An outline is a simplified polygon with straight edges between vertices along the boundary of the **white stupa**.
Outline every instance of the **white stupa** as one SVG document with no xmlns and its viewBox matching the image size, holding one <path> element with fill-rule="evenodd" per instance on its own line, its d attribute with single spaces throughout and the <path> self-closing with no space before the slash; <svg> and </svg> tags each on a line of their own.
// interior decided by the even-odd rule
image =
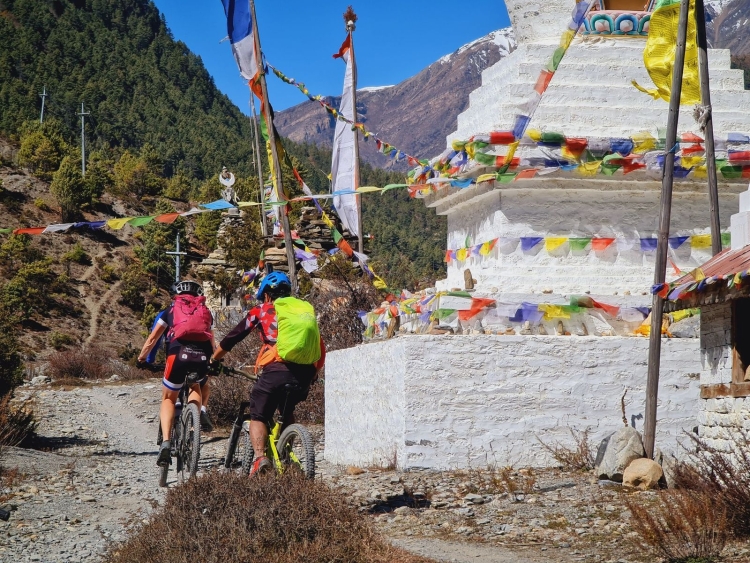
<svg viewBox="0 0 750 563">
<path fill-rule="evenodd" d="M 640 252 L 639 239 L 657 236 L 661 174 L 656 170 L 585 177 L 575 172 L 560 172 L 505 184 L 487 182 L 464 189 L 444 187 L 426 199 L 426 204 L 448 218 L 448 250 L 501 237 L 612 237 L 619 241 L 603 252 L 574 252 L 567 243 L 550 254 L 542 244 L 527 253 L 519 247 L 495 249 L 492 254 L 449 263 L 447 279 L 437 284 L 440 289 L 462 287 L 467 266 L 478 283 L 476 290 L 527 295 L 545 289 L 557 294 L 590 292 L 602 296 L 630 294 L 639 295 L 648 290 L 653 278 L 653 252 Z M 529 128 L 589 139 L 627 138 L 646 132 L 661 138 L 667 125 L 668 103 L 639 92 L 631 83 L 632 79 L 646 87 L 653 86 L 643 64 L 643 54 L 650 16 L 648 0 L 644 9 L 641 0 L 599 0 L 562 60 L 532 118 Z M 448 137 L 448 143 L 495 131 L 511 130 L 541 71 L 558 45 L 574 4 L 573 0 L 505 0 L 519 47 L 511 54 L 483 72 L 483 85 L 471 94 L 469 108 L 458 117 L 458 130 Z M 729 50 L 709 50 L 709 63 L 717 159 L 727 155 L 726 137 L 730 132 L 750 132 L 750 93 L 743 90 L 743 71 L 730 68 Z M 689 177 L 675 181 L 671 236 L 703 234 L 711 231 L 706 180 Z M 747 179 L 727 180 L 719 175 L 721 225 L 725 229 Z M 710 257 L 710 249 L 691 248 L 689 244 L 672 251 L 671 258 L 678 268 L 690 270 Z M 678 133 L 693 132 L 702 137 L 691 106 L 681 107 Z M 505 154 L 507 146 L 495 145 L 492 154 Z M 733 149 L 747 150 L 746 146 L 732 145 Z M 647 305 L 651 296 L 640 299 Z"/>
</svg>

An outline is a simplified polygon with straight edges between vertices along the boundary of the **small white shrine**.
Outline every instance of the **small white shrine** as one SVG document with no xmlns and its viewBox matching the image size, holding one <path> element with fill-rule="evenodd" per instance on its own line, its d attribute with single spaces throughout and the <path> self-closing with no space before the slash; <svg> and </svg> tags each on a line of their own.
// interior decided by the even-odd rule
<svg viewBox="0 0 750 563">
<path fill-rule="evenodd" d="M 497 307 L 467 324 L 455 316 L 442 321 L 455 329 L 452 335 L 407 334 L 330 354 L 326 374 L 326 459 L 343 464 L 387 463 L 394 458 L 400 467 L 455 468 L 494 465 L 546 465 L 553 461 L 539 442 L 572 444 L 569 430 L 589 429 L 598 440 L 622 426 L 621 398 L 626 391 L 626 415 L 631 425 L 642 431 L 649 339 L 633 335 L 645 318 L 623 313 L 650 307 L 661 187 L 658 145 L 646 152 L 647 165 L 606 175 L 548 165 L 560 157 L 543 143 L 522 141 L 515 155 L 522 162 L 540 163 L 535 176 L 504 183 L 493 179 L 462 188 L 438 183 L 423 202 L 448 219 L 447 278 L 437 283 L 436 291 L 464 290 L 468 278 L 472 296 L 493 299 Z M 669 105 L 634 88 L 632 80 L 649 89 L 653 85 L 642 63 L 652 5 L 640 0 L 601 0 L 587 16 L 544 93 L 528 127 L 543 141 L 545 134 L 585 139 L 588 150 L 605 153 L 621 143 L 634 151 L 633 139 L 663 139 Z M 469 108 L 458 117 L 458 130 L 447 138 L 449 144 L 512 129 L 571 17 L 574 0 L 505 0 L 518 46 L 514 52 L 483 72 L 483 85 L 471 94 Z M 693 107 L 681 107 L 678 131 L 684 176 L 675 179 L 671 220 L 669 281 L 697 267 L 711 258 L 708 188 L 697 166 L 703 135 L 693 116 Z M 656 446 L 677 453 L 677 437 L 697 427 L 700 404 L 699 378 L 705 367 L 697 338 L 673 338 L 663 342 Z M 731 69 L 729 50 L 710 50 L 709 59 L 716 157 L 727 160 L 729 151 L 748 151 L 747 140 L 731 133 L 750 134 L 750 93 L 743 90 L 743 71 Z M 569 304 L 574 296 L 585 296 L 621 312 L 612 314 L 597 309 L 556 319 L 525 323 L 513 318 L 513 305 Z M 721 229 L 726 229 L 748 181 L 736 172 L 719 175 Z M 509 146 L 494 143 L 482 151 L 503 158 Z M 475 166 L 464 171 L 464 177 L 476 177 L 493 170 Z M 476 246 L 492 241 L 491 251 L 479 253 Z"/>
</svg>

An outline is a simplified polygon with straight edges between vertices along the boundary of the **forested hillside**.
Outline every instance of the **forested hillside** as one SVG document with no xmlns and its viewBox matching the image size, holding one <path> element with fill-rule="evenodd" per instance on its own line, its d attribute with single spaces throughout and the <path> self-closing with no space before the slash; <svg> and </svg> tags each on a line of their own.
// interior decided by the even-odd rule
<svg viewBox="0 0 750 563">
<path fill-rule="evenodd" d="M 154 4 L 145 0 L 0 0 L 0 134 L 21 144 L 19 156 L 26 167 L 47 182 L 61 166 L 74 175 L 79 141 L 81 101 L 87 113 L 87 172 L 85 185 L 74 198 L 69 189 L 55 193 L 66 218 L 95 203 L 102 194 L 136 199 L 144 205 L 161 196 L 192 202 L 218 196 L 218 182 L 210 182 L 224 165 L 237 174 L 239 195 L 250 198 L 258 187 L 252 168 L 250 120 L 217 89 L 202 63 L 182 42 L 175 41 Z M 409 201 L 405 192 L 364 197 L 364 228 L 375 237 L 369 247 L 384 276 L 391 284 L 412 286 L 418 279 L 440 276 L 446 223 L 418 202 Z M 314 191 L 326 191 L 331 154 L 315 147 L 284 142 L 307 183 Z M 364 167 L 362 173 L 362 184 L 378 185 L 403 181 L 402 177 Z M 203 243 L 211 247 L 210 229 L 218 220 L 202 220 Z M 47 91 L 44 127 L 38 125 L 42 89 Z M 290 176 L 285 183 L 296 185 Z"/>
</svg>

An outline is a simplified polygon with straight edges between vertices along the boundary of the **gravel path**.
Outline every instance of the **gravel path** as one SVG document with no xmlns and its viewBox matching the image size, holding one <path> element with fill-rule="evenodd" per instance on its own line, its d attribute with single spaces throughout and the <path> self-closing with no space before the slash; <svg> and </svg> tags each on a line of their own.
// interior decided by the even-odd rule
<svg viewBox="0 0 750 563">
<path fill-rule="evenodd" d="M 643 563 L 653 560 L 633 548 L 624 491 L 600 485 L 588 475 L 554 470 L 513 472 L 500 478 L 496 469 L 447 472 L 414 471 L 406 473 L 376 468 L 334 467 L 323 460 L 323 433 L 320 427 L 311 429 L 316 440 L 318 475 L 338 494 L 344 495 L 362 513 L 369 516 L 378 530 L 395 545 L 442 562 L 511 563 Z M 2 451 L 3 468 L 18 468 L 19 479 L 5 479 L 5 489 L 0 490 L 0 503 L 14 508 L 9 522 L 0 522 L 0 561 L 98 562 L 110 543 L 124 540 L 130 527 L 147 518 L 164 499 L 165 489 L 158 487 L 156 434 L 160 391 L 159 380 L 118 385 L 104 383 L 69 390 L 24 386 L 17 391 L 19 400 L 33 395 L 40 424 L 38 430 L 43 451 L 8 448 Z M 226 433 L 216 432 L 203 438 L 200 471 L 219 468 L 226 445 Z M 726 563 L 750 561 L 750 551 L 744 546 L 730 546 L 724 553 Z M 509 478 L 528 492 L 510 496 L 502 491 Z M 652 503 L 654 492 L 642 493 L 642 502 Z M 170 472 L 169 486 L 177 484 L 174 472 Z"/>
</svg>

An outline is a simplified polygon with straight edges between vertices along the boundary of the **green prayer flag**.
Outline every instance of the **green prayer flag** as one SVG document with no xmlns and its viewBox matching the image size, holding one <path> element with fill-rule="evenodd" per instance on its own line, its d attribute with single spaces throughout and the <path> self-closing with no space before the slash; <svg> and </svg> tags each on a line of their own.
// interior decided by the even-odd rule
<svg viewBox="0 0 750 563">
<path fill-rule="evenodd" d="M 436 318 L 438 319 L 442 319 L 449 316 L 454 313 L 455 313 L 455 309 L 438 309 L 435 313 Z"/>
<path fill-rule="evenodd" d="M 140 217 L 136 217 L 128 221 L 128 225 L 129 224 L 134 227 L 139 227 L 144 226 L 152 221 L 157 216 L 142 216 Z"/>
<path fill-rule="evenodd" d="M 446 295 L 451 296 L 460 297 L 471 298 L 472 296 L 470 293 L 466 292 L 458 291 L 454 291 L 456 292 L 447 292 Z"/>
<path fill-rule="evenodd" d="M 12 232 L 12 229 L 8 228 L 3 228 L 1 229 L 0 230 L 0 234 L 7 234 Z"/>
<path fill-rule="evenodd" d="M 603 174 L 608 176 L 612 176 L 621 166 L 617 165 L 612 165 L 602 164 L 600 168 Z"/>
<path fill-rule="evenodd" d="M 722 167 L 720 171 L 723 177 L 729 179 L 735 179 L 742 178 L 742 166 L 731 166 L 727 165 Z"/>
<path fill-rule="evenodd" d="M 381 190 L 381 194 L 389 190 L 394 189 L 400 188 L 404 188 L 408 187 L 408 184 L 388 184 Z"/>
<path fill-rule="evenodd" d="M 721 243 L 723 247 L 730 246 L 731 242 L 731 233 L 727 232 L 728 233 L 721 233 Z"/>
<path fill-rule="evenodd" d="M 571 250 L 583 251 L 588 245 L 591 241 L 591 238 L 569 238 L 569 242 Z"/>
<path fill-rule="evenodd" d="M 565 138 L 563 134 L 552 132 L 542 132 L 540 141 L 544 143 L 557 143 L 562 144 L 565 142 Z"/>
<path fill-rule="evenodd" d="M 337 245 L 339 241 L 342 240 L 343 237 L 342 236 L 337 229 L 332 229 L 332 232 L 334 240 L 334 241 Z"/>
<path fill-rule="evenodd" d="M 475 161 L 481 164 L 490 166 L 495 164 L 496 159 L 495 155 L 484 153 L 475 153 L 474 158 Z"/>
<path fill-rule="evenodd" d="M 513 182 L 515 178 L 518 175 L 515 173 L 498 173 L 496 177 L 499 182 L 505 184 Z"/>
</svg>

